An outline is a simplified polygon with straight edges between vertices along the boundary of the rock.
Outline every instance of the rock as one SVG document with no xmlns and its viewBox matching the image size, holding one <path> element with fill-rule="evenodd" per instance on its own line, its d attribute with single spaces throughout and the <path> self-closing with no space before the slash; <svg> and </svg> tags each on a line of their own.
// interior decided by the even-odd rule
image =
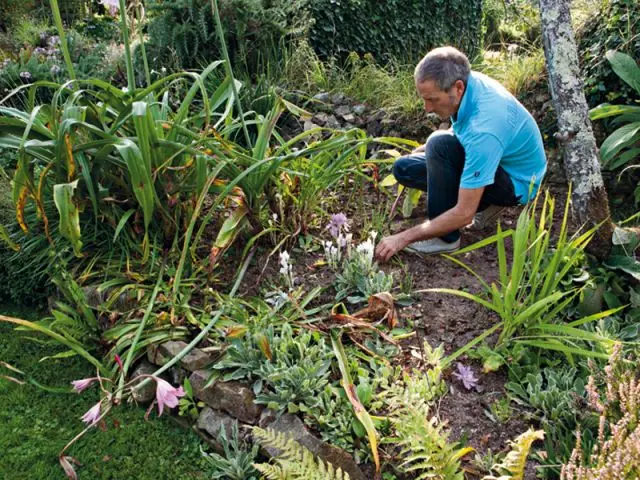
<svg viewBox="0 0 640 480">
<path fill-rule="evenodd" d="M 327 92 L 322 92 L 313 96 L 312 98 L 317 101 L 326 103 L 330 101 L 331 97 L 329 93 Z"/>
<path fill-rule="evenodd" d="M 367 122 L 378 121 L 382 121 L 387 115 L 386 111 L 382 109 L 380 109 L 368 117 Z"/>
<path fill-rule="evenodd" d="M 326 122 L 325 127 L 332 129 L 336 129 L 340 128 L 340 123 L 334 115 L 329 115 Z"/>
<path fill-rule="evenodd" d="M 366 130 L 368 134 L 369 135 L 375 137 L 380 136 L 383 130 L 382 123 L 378 120 L 372 120 L 374 121 L 369 121 L 366 125 Z"/>
<path fill-rule="evenodd" d="M 347 105 L 342 105 L 335 109 L 335 114 L 343 118 L 347 115 L 351 115 L 351 108 Z"/>
<path fill-rule="evenodd" d="M 365 113 L 366 109 L 366 106 L 362 104 L 359 104 L 352 107 L 352 110 L 355 115 L 361 116 Z"/>
<path fill-rule="evenodd" d="M 139 389 L 133 389 L 132 396 L 135 401 L 142 403 L 147 403 L 152 401 L 155 397 L 156 385 L 154 381 L 151 381 Z M 131 380 L 142 375 L 152 375 L 157 369 L 158 367 L 144 360 L 142 360 L 132 373 Z M 138 381 L 132 385 L 137 385 Z"/>
<path fill-rule="evenodd" d="M 549 100 L 549 96 L 546 94 L 538 94 L 534 97 L 534 101 L 539 104 L 543 104 Z"/>
<path fill-rule="evenodd" d="M 366 480 L 366 478 L 351 455 L 345 451 L 337 447 L 325 443 L 311 434 L 300 419 L 296 415 L 286 414 L 267 426 L 276 431 L 284 433 L 293 438 L 301 445 L 308 449 L 315 455 L 327 462 L 331 463 L 334 467 L 339 468 L 348 473 L 352 480 Z M 280 450 L 273 448 L 263 448 L 268 456 L 273 457 L 277 456 Z"/>
<path fill-rule="evenodd" d="M 224 411 L 244 423 L 254 424 L 257 422 L 264 407 L 255 404 L 255 396 L 252 390 L 245 384 L 238 382 L 216 382 L 211 386 L 204 388 L 209 377 L 209 372 L 201 370 L 192 373 L 189 379 L 192 386 L 195 397 L 213 408 Z"/>
<path fill-rule="evenodd" d="M 319 127 L 320 126 L 316 124 L 309 120 L 307 120 L 304 122 L 303 131 L 307 131 L 312 130 Z"/>
<path fill-rule="evenodd" d="M 329 118 L 329 114 L 322 112 L 318 112 L 320 113 L 315 113 L 312 118 L 312 121 L 317 124 L 321 126 L 324 126 L 327 122 Z"/>
<path fill-rule="evenodd" d="M 344 120 L 344 121 L 350 124 L 354 124 L 356 122 L 356 118 L 355 115 L 351 114 L 347 114 L 342 116 L 342 117 Z"/>
<path fill-rule="evenodd" d="M 217 439 L 220 433 L 222 427 L 224 427 L 227 438 L 230 438 L 233 426 L 235 420 L 230 416 L 225 413 L 213 409 L 206 406 L 201 412 L 198 418 L 196 426 L 210 435 L 213 439 Z"/>
<path fill-rule="evenodd" d="M 345 95 L 341 93 L 336 93 L 338 94 L 334 94 L 331 98 L 331 102 L 335 105 L 340 105 L 344 104 L 346 100 L 346 96 Z"/>
<path fill-rule="evenodd" d="M 98 308 L 104 301 L 102 294 L 97 288 L 90 286 L 85 286 L 87 287 L 82 287 L 82 291 L 88 305 L 93 308 Z"/>
<path fill-rule="evenodd" d="M 264 428 L 271 424 L 277 420 L 277 412 L 271 409 L 267 408 L 261 413 L 258 425 L 259 427 Z"/>
<path fill-rule="evenodd" d="M 148 349 L 148 358 L 150 362 L 161 366 L 167 363 L 188 345 L 183 341 L 168 341 L 154 348 L 153 346 Z M 194 348 L 179 362 L 182 367 L 192 372 L 203 368 L 212 363 L 213 359 L 200 349 Z"/>
</svg>

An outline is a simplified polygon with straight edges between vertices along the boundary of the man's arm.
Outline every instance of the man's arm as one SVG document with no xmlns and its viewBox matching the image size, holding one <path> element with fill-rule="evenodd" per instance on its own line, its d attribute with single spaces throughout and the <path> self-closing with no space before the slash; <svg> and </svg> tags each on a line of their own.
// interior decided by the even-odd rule
<svg viewBox="0 0 640 480">
<path fill-rule="evenodd" d="M 399 233 L 383 238 L 376 248 L 376 258 L 381 261 L 386 262 L 396 253 L 415 241 L 425 240 L 442 236 L 471 223 L 479 205 L 485 187 L 471 189 L 459 189 L 458 201 L 456 206 L 434 219 L 415 226 Z"/>
</svg>

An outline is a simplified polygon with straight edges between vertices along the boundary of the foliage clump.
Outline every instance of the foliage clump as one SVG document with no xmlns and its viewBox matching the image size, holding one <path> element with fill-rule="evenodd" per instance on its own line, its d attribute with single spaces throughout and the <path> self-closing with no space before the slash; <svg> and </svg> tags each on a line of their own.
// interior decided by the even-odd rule
<svg viewBox="0 0 640 480">
<path fill-rule="evenodd" d="M 624 358 L 621 344 L 616 344 L 608 364 L 604 369 L 604 374 L 597 372 L 590 376 L 586 389 L 588 405 L 591 409 L 599 414 L 599 424 L 597 442 L 590 451 L 584 449 L 580 431 L 577 432 L 577 443 L 569 462 L 563 465 L 561 479 L 566 480 L 592 480 L 635 479 L 640 476 L 640 383 L 637 367 L 638 357 Z"/>
</svg>

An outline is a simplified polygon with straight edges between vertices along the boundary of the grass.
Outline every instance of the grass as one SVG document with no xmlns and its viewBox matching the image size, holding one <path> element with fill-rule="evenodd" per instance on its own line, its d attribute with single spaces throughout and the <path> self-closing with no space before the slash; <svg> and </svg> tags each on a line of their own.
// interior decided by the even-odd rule
<svg viewBox="0 0 640 480">
<path fill-rule="evenodd" d="M 473 69 L 484 73 L 499 82 L 516 97 L 528 92 L 542 80 L 546 77 L 545 59 L 543 49 L 531 47 L 527 52 L 512 54 L 504 50 L 497 52 L 485 52 L 480 62 L 475 63 L 472 67 Z"/>
<path fill-rule="evenodd" d="M 76 468 L 80 479 L 195 479 L 208 478 L 200 451 L 200 440 L 195 433 L 182 429 L 168 416 L 157 418 L 154 412 L 148 422 L 144 420 L 145 409 L 134 405 L 124 405 L 113 410 L 106 420 L 104 426 L 91 431 L 67 452 L 82 464 Z M 79 418 L 99 399 L 95 388 L 81 393 L 51 393 L 31 384 L 19 385 L 0 377 L 0 478 L 23 479 L 48 479 L 65 478 L 58 461 L 58 453 L 69 440 L 82 430 L 83 425 Z M 22 370 L 40 384 L 57 388 L 67 388 L 71 380 L 91 376 L 95 373 L 87 363 L 76 358 L 39 361 L 43 356 L 59 353 L 60 348 L 30 341 L 25 334 L 16 331 L 9 325 L 0 322 L 0 359 Z M 14 307 L 0 306 L 0 313 L 23 318 L 37 319 L 35 312 Z M 1 367 L 0 374 L 16 375 Z"/>
<path fill-rule="evenodd" d="M 407 65 L 396 61 L 389 62 L 385 65 L 377 64 L 370 55 L 359 56 L 356 52 L 351 54 L 344 65 L 340 65 L 335 61 L 322 61 L 307 43 L 301 41 L 294 50 L 286 52 L 284 72 L 280 82 L 286 90 L 299 90 L 313 94 L 320 91 L 340 92 L 357 101 L 366 103 L 374 108 L 382 108 L 392 111 L 398 111 L 412 116 L 422 111 L 422 103 L 415 90 L 413 75 L 414 65 Z"/>
</svg>

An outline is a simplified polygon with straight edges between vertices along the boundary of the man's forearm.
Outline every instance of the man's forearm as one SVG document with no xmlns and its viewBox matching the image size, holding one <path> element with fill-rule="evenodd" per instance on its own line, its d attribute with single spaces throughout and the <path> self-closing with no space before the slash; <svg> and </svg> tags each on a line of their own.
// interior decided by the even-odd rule
<svg viewBox="0 0 640 480">
<path fill-rule="evenodd" d="M 437 237 L 443 236 L 453 231 L 468 225 L 473 219 L 473 215 L 462 213 L 455 207 L 432 220 L 428 220 L 401 233 L 407 245 L 416 241 L 426 240 Z"/>
</svg>

